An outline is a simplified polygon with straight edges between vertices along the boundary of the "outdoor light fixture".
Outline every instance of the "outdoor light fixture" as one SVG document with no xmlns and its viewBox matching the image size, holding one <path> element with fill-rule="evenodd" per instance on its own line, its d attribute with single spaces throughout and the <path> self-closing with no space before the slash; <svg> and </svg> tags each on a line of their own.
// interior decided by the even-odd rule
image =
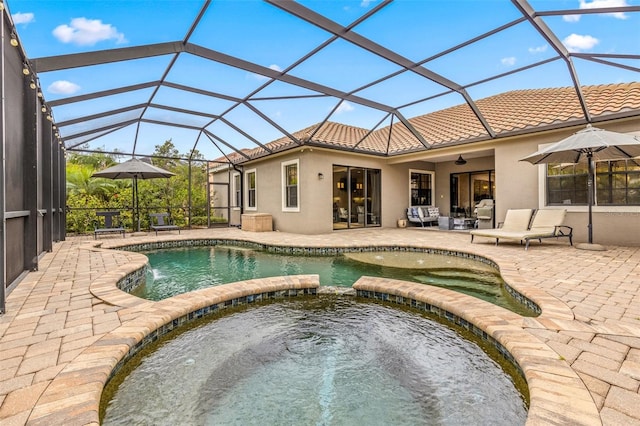
<svg viewBox="0 0 640 426">
<path fill-rule="evenodd" d="M 41 106 L 41 110 L 43 113 L 47 112 L 47 109 L 45 105 L 43 105 Z"/>
<path fill-rule="evenodd" d="M 11 46 L 16 47 L 19 45 L 16 34 L 12 30 L 10 38 L 10 42 Z"/>
<path fill-rule="evenodd" d="M 37 96 L 40 98 L 44 97 L 43 96 L 42 92 L 40 91 L 38 91 Z"/>
<path fill-rule="evenodd" d="M 463 165 L 467 163 L 467 161 L 463 159 L 463 158 L 460 154 L 459 157 L 455 162 L 456 165 Z"/>
<path fill-rule="evenodd" d="M 318 173 L 318 178 L 319 180 L 323 180 L 324 178 L 324 174 L 321 172 Z"/>
<path fill-rule="evenodd" d="M 34 80 L 32 79 L 30 82 L 30 88 L 34 90 L 38 87 L 37 86 Z"/>
<path fill-rule="evenodd" d="M 30 73 L 30 71 L 26 63 L 24 64 L 23 65 L 23 69 L 22 71 L 24 75 L 29 75 Z"/>
<path fill-rule="evenodd" d="M 4 9 L 4 3 L 2 2 L 0 2 L 0 11 L 3 11 Z"/>
</svg>

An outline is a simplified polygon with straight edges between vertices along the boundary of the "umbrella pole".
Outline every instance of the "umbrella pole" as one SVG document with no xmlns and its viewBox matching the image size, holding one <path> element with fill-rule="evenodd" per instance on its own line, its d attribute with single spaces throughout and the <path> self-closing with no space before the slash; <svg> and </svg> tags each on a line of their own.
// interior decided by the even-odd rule
<svg viewBox="0 0 640 426">
<path fill-rule="evenodd" d="M 139 233 L 140 231 L 140 218 L 139 205 L 138 184 L 137 176 L 134 176 L 135 195 L 136 199 L 136 204 L 135 206 L 136 210 L 137 230 Z"/>
</svg>

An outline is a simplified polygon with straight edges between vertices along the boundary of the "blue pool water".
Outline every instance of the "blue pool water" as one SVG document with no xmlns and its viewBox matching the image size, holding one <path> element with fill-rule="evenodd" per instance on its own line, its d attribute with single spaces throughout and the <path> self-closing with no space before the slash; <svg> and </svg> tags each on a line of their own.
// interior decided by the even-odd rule
<svg viewBox="0 0 640 426">
<path fill-rule="evenodd" d="M 353 298 L 324 295 L 304 300 L 290 300 L 259 306 L 219 318 L 187 331 L 165 342 L 138 365 L 122 382 L 106 407 L 104 425 L 319 425 L 480 425 L 513 426 L 526 424 L 527 411 L 525 401 L 509 375 L 478 346 L 444 326 L 417 313 L 372 303 L 359 303 Z"/>
<path fill-rule="evenodd" d="M 300 256 L 277 254 L 241 247 L 216 246 L 192 248 L 166 249 L 144 252 L 149 258 L 150 269 L 145 284 L 131 293 L 150 300 L 158 300 L 202 288 L 256 278 L 300 274 L 318 274 L 322 286 L 351 287 L 362 275 L 398 279 L 443 287 L 477 297 L 521 314 L 531 316 L 536 315 L 509 295 L 498 272 L 482 262 L 449 256 L 421 253 L 396 253 L 395 257 L 389 253 L 360 253 L 343 256 Z M 394 267 L 388 264 L 404 267 Z"/>
</svg>

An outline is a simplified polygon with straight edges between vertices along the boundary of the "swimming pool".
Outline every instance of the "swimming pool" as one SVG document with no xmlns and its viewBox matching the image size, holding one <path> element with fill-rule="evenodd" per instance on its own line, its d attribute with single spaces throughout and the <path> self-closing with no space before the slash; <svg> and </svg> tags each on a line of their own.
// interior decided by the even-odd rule
<svg viewBox="0 0 640 426">
<path fill-rule="evenodd" d="M 397 279 L 443 287 L 477 297 L 525 316 L 538 315 L 520 303 L 509 294 L 498 271 L 485 263 L 472 259 L 429 253 L 405 252 L 400 253 L 386 252 L 349 253 L 336 256 L 304 256 L 275 253 L 244 247 L 215 245 L 217 246 L 162 249 L 142 252 L 149 258 L 150 267 L 145 284 L 132 291 L 134 295 L 151 300 L 160 300 L 197 289 L 256 278 L 300 274 L 319 274 L 321 286 L 351 287 L 362 275 Z"/>
</svg>

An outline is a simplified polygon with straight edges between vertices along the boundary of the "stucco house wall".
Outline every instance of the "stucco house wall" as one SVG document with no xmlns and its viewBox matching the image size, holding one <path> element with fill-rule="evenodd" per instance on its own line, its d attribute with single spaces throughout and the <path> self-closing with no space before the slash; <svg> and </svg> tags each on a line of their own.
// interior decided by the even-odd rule
<svg viewBox="0 0 640 426">
<path fill-rule="evenodd" d="M 319 148 L 304 147 L 243 164 L 244 170 L 256 170 L 256 189 L 257 209 L 249 211 L 245 209 L 244 213 L 267 213 L 272 215 L 274 230 L 307 234 L 327 233 L 333 231 L 333 166 L 337 165 L 377 169 L 381 170 L 382 227 L 395 227 L 398 219 L 406 218 L 406 209 L 409 205 L 409 170 L 416 169 L 427 171 L 436 170 L 432 163 L 420 161 L 388 165 L 386 159 L 369 155 L 355 154 Z M 299 160 L 299 212 L 282 211 L 282 162 Z M 227 171 L 214 173 L 214 181 L 226 180 Z"/>
<path fill-rule="evenodd" d="M 381 169 L 381 209 L 382 227 L 396 227 L 398 219 L 404 218 L 410 201 L 409 186 L 409 170 L 435 171 L 433 201 L 443 215 L 448 215 L 450 208 L 450 175 L 454 173 L 495 170 L 495 223 L 503 220 L 508 209 L 521 208 L 564 208 L 568 211 L 565 224 L 574 227 L 575 242 L 587 242 L 587 205 L 546 206 L 545 166 L 535 166 L 520 160 L 545 145 L 560 140 L 585 127 L 581 125 L 572 128 L 501 139 L 493 141 L 432 150 L 399 158 L 358 154 L 324 148 L 306 146 L 244 163 L 244 170 L 255 170 L 257 177 L 257 209 L 245 213 L 268 213 L 273 216 L 274 230 L 307 234 L 333 232 L 333 165 Z M 603 244 L 640 245 L 640 206 L 595 206 L 593 210 L 594 241 Z M 282 162 L 299 160 L 299 183 L 300 191 L 298 212 L 284 212 L 282 206 Z M 607 130 L 640 135 L 640 126 L 637 119 L 596 125 Z M 453 160 L 459 153 L 466 154 L 467 164 L 457 166 Z M 239 221 L 240 210 L 232 214 L 232 223 Z"/>
</svg>

